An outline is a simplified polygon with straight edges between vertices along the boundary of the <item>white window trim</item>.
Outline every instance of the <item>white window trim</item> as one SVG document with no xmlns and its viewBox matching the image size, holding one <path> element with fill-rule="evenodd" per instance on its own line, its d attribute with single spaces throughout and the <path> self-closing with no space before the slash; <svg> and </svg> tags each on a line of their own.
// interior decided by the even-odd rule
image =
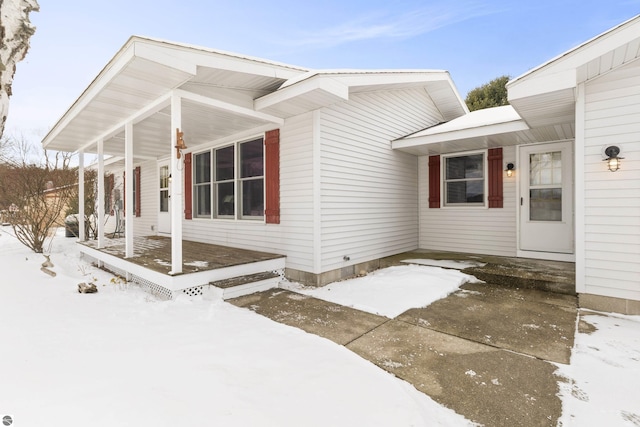
<svg viewBox="0 0 640 427">
<path fill-rule="evenodd" d="M 192 188 L 193 220 L 209 221 L 234 222 L 238 221 L 254 223 L 266 223 L 266 214 L 259 217 L 255 216 L 243 216 L 241 212 L 241 201 L 237 200 L 240 193 L 240 187 L 242 180 L 240 177 L 240 145 L 244 143 L 256 140 L 261 139 L 263 143 L 263 201 L 266 201 L 266 158 L 264 147 L 265 133 L 263 132 L 233 141 L 226 141 L 222 144 L 216 145 L 207 144 L 206 148 L 192 152 L 192 157 L 194 161 L 197 155 L 208 152 L 211 157 L 210 195 L 211 199 L 211 214 L 208 216 L 198 216 L 195 207 L 196 202 L 194 190 L 196 186 L 195 179 L 196 168 L 194 163 L 192 170 Z M 215 150 L 221 149 L 230 146 L 234 146 L 234 192 L 236 199 L 234 203 L 234 215 L 224 216 L 216 216 L 216 211 L 217 203 L 215 189 L 216 184 L 215 175 Z"/>
<path fill-rule="evenodd" d="M 489 188 L 488 177 L 488 149 L 477 150 L 444 154 L 441 155 L 440 175 L 441 201 L 441 208 L 453 210 L 459 209 L 466 210 L 484 210 L 488 209 L 488 192 Z M 450 158 L 467 156 L 481 154 L 483 155 L 483 201 L 482 205 L 478 204 L 466 204 L 462 203 L 458 204 L 446 204 L 446 200 L 447 196 L 446 191 L 446 160 Z"/>
</svg>

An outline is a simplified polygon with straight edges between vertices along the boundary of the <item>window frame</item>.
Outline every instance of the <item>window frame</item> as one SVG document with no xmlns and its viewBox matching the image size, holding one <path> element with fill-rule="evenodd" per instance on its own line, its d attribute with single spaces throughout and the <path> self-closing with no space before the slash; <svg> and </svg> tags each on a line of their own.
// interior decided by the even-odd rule
<svg viewBox="0 0 640 427">
<path fill-rule="evenodd" d="M 441 154 L 441 171 L 440 175 L 441 195 L 441 208 L 454 209 L 458 208 L 467 209 L 488 209 L 489 174 L 488 171 L 488 150 L 475 150 L 470 151 L 446 154 Z M 455 158 L 475 156 L 476 155 L 482 155 L 482 178 L 447 179 L 447 160 Z M 461 182 L 478 181 L 483 180 L 483 189 L 482 202 L 448 203 L 448 192 L 447 184 L 450 182 Z"/>
<path fill-rule="evenodd" d="M 197 152 L 193 152 L 192 157 L 192 201 L 193 219 L 204 219 L 226 221 L 239 221 L 266 222 L 266 217 L 265 213 L 266 193 L 266 151 L 264 146 L 265 140 L 265 134 L 259 134 L 252 137 L 213 147 Z M 198 215 L 197 209 L 198 203 L 198 197 L 197 186 L 204 183 L 196 184 L 196 177 L 198 161 L 198 156 L 209 152 L 210 160 L 210 179 L 208 183 L 210 192 L 210 213 L 208 216 Z M 241 148 L 242 144 L 251 142 L 260 140 L 262 145 L 262 176 L 241 177 L 242 173 L 241 169 L 242 165 Z M 243 201 L 242 186 L 245 181 L 252 181 L 254 180 L 262 180 L 262 196 L 263 204 L 262 215 L 258 216 L 250 215 L 243 215 Z M 232 179 L 218 180 L 216 165 L 217 158 L 216 154 L 218 150 L 224 149 L 229 147 L 233 147 L 233 160 L 234 170 Z M 234 195 L 233 215 L 218 215 L 218 185 L 231 183 L 233 181 Z"/>
</svg>

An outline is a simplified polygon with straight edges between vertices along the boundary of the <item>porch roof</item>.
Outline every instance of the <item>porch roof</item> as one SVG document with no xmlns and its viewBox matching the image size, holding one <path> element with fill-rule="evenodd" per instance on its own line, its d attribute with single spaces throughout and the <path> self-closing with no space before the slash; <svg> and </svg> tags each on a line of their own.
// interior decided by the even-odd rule
<svg viewBox="0 0 640 427">
<path fill-rule="evenodd" d="M 93 151 L 97 140 L 104 140 L 104 155 L 124 156 L 124 126 L 128 121 L 134 124 L 134 155 L 136 159 L 155 158 L 167 155 L 170 149 L 171 96 L 177 95 L 182 98 L 183 130 L 190 143 L 195 145 L 264 125 L 282 123 L 281 119 L 253 110 L 253 99 L 274 91 L 287 80 L 308 70 L 300 67 L 200 47 L 136 36 L 129 39 L 43 139 L 44 148 L 70 152 L 80 150 Z"/>
<path fill-rule="evenodd" d="M 399 139 L 392 142 L 392 148 L 418 155 L 431 155 L 524 144 L 539 141 L 548 141 L 572 138 L 574 133 L 573 125 L 540 127 L 535 129 L 530 128 L 511 105 L 474 111 L 450 121 L 426 129 Z"/>
<path fill-rule="evenodd" d="M 52 150 L 96 152 L 98 141 L 103 141 L 103 154 L 124 158 L 126 123 L 133 123 L 133 162 L 166 157 L 171 149 L 171 98 L 180 97 L 182 130 L 188 147 L 262 131 L 281 125 L 285 118 L 349 99 L 350 94 L 365 91 L 412 88 L 419 87 L 427 91 L 447 121 L 468 112 L 447 71 L 427 70 L 339 70 L 315 71 L 291 65 L 189 45 L 142 37 L 132 36 L 42 140 L 44 147 Z"/>
<path fill-rule="evenodd" d="M 512 80 L 507 84 L 509 101 L 529 126 L 534 127 L 571 123 L 575 121 L 576 88 L 579 83 L 594 79 L 620 66 L 640 58 L 640 15 L 631 19 L 558 56 Z"/>
</svg>

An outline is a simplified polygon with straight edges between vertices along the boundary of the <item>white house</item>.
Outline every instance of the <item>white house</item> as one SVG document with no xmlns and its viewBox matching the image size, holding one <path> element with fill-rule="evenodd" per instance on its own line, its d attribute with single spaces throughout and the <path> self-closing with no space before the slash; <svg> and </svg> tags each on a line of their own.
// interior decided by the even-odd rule
<svg viewBox="0 0 640 427">
<path fill-rule="evenodd" d="M 105 197 L 104 171 L 114 168 L 123 187 L 125 223 L 126 256 L 131 257 L 136 236 L 161 235 L 171 236 L 171 277 L 182 274 L 182 241 L 193 241 L 282 254 L 287 277 L 308 283 L 324 284 L 372 267 L 379 258 L 419 248 L 575 261 L 578 292 L 582 306 L 640 313 L 640 63 L 640 17 L 635 18 L 508 83 L 510 106 L 469 113 L 446 71 L 422 70 L 312 70 L 219 51 L 141 37 L 132 36 L 42 141 L 48 149 L 98 154 L 99 200 Z M 602 157 L 607 146 L 618 146 L 621 168 L 611 173 Z M 104 245 L 104 220 L 100 220 L 99 247 Z M 187 286 L 185 281 L 166 285 L 175 289 Z M 99 206 L 101 219 L 111 213 Z"/>
</svg>

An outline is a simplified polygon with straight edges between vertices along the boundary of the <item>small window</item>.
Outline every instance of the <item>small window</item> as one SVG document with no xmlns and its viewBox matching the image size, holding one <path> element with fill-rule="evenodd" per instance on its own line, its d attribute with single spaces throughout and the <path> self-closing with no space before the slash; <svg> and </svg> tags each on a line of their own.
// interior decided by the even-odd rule
<svg viewBox="0 0 640 427">
<path fill-rule="evenodd" d="M 160 212 L 169 212 L 169 189 L 170 179 L 169 166 L 164 165 L 160 167 L 160 180 L 159 184 L 160 192 Z"/>
<path fill-rule="evenodd" d="M 241 213 L 243 218 L 262 218 L 264 214 L 264 146 L 262 138 L 240 144 L 240 190 L 242 194 L 241 199 L 242 206 Z"/>
<path fill-rule="evenodd" d="M 233 218 L 235 214 L 235 148 L 233 145 L 214 150 L 215 162 L 215 186 L 214 190 L 216 195 L 216 217 L 222 217 Z"/>
<path fill-rule="evenodd" d="M 485 206 L 485 157 L 484 153 L 474 153 L 465 155 L 444 157 L 444 170 L 445 168 L 444 180 L 445 206 Z"/>
<path fill-rule="evenodd" d="M 211 151 L 194 155 L 194 204 L 195 216 L 202 218 L 211 218 Z"/>
</svg>

